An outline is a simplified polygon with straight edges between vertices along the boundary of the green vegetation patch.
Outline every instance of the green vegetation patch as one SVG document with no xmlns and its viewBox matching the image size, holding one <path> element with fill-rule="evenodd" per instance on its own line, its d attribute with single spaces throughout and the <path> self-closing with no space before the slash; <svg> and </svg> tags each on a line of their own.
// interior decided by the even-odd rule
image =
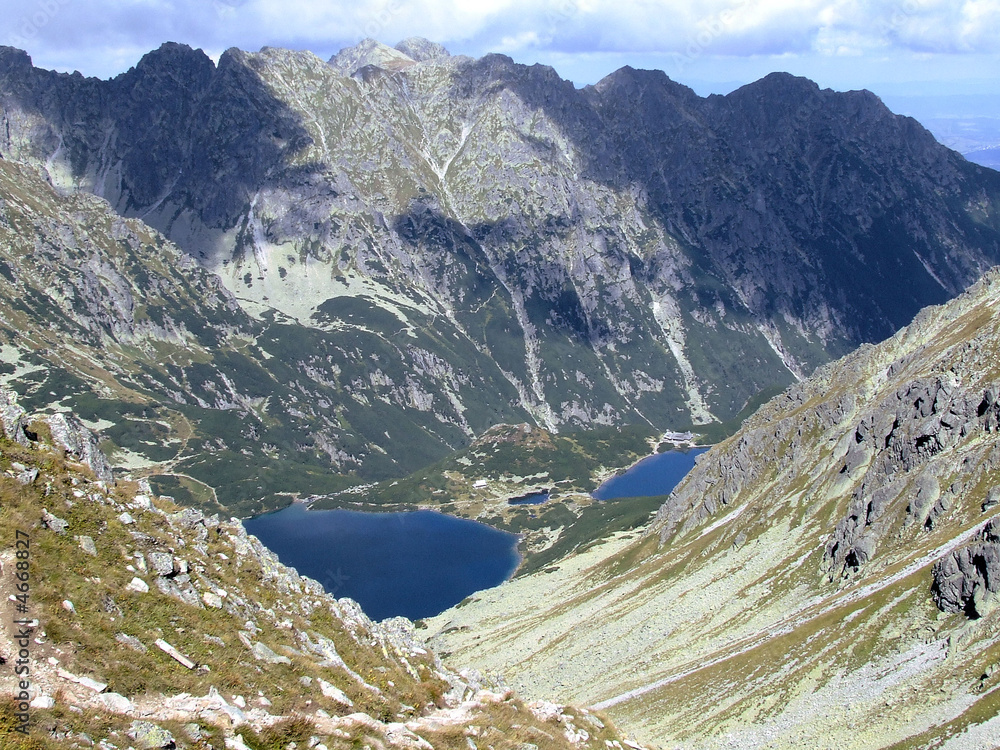
<svg viewBox="0 0 1000 750">
<path fill-rule="evenodd" d="M 228 450 L 212 453 L 203 453 L 179 463 L 177 469 L 195 480 L 214 489 L 219 503 L 238 516 L 247 517 L 288 505 L 295 494 L 330 493 L 341 491 L 352 484 L 352 480 L 337 474 L 318 464 L 288 460 L 278 460 L 258 455 L 245 455 Z"/>
<path fill-rule="evenodd" d="M 319 305 L 311 317 L 316 321 L 322 323 L 342 322 L 357 326 L 362 326 L 374 330 L 387 332 L 400 331 L 406 324 L 390 312 L 378 306 L 366 297 L 341 296 L 331 298 Z"/>
<path fill-rule="evenodd" d="M 207 513 L 213 513 L 220 510 L 213 488 L 188 476 L 179 474 L 159 474 L 148 477 L 151 487 L 155 493 L 172 497 L 180 505 L 198 508 Z"/>
<path fill-rule="evenodd" d="M 478 478 L 525 477 L 544 476 L 543 483 L 560 483 L 560 490 L 592 491 L 599 485 L 598 470 L 628 466 L 649 452 L 649 442 L 655 433 L 648 425 L 602 427 L 557 435 L 526 425 L 497 425 L 472 445 L 403 478 L 387 480 L 350 497 L 352 503 L 389 506 L 448 503 L 467 493 L 473 482 Z M 315 503 L 316 509 L 342 507 L 344 500 L 337 498 L 322 498 Z"/>
<path fill-rule="evenodd" d="M 543 569 L 575 551 L 581 551 L 616 533 L 634 529 L 646 523 L 667 498 L 660 496 L 655 497 L 621 498 L 611 501 L 595 503 L 582 509 L 579 516 L 565 526 L 554 544 L 543 551 L 527 556 L 515 575 L 522 576 Z M 553 509 L 554 520 L 562 520 L 559 513 Z M 543 513 L 537 520 L 542 523 L 547 516 Z M 550 524 L 544 523 L 537 528 Z"/>
<path fill-rule="evenodd" d="M 776 384 L 763 389 L 750 398 L 738 414 L 730 420 L 702 425 L 688 425 L 682 428 L 696 433 L 698 443 L 706 445 L 714 445 L 735 434 L 747 419 L 755 413 L 760 407 L 785 390 L 788 384 Z"/>
</svg>

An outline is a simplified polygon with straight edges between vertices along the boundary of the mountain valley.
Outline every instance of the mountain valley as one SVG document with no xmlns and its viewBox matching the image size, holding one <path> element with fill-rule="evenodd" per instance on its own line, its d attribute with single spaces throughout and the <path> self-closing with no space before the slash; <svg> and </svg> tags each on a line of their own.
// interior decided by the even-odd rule
<svg viewBox="0 0 1000 750">
<path fill-rule="evenodd" d="M 835 92 L 780 72 L 723 96 L 702 97 L 659 72 L 624 68 L 581 90 L 544 65 L 522 66 L 499 54 L 472 60 L 415 37 L 392 48 L 369 39 L 324 61 L 305 51 L 229 49 L 215 62 L 202 51 L 169 42 L 111 81 L 39 70 L 22 50 L 0 49 L 0 515 L 32 537 L 35 733 L 16 748 L 139 746 L 209 748 L 584 748 L 996 748 L 1000 739 L 1000 269 L 1000 173 L 967 161 L 865 91 Z M 356 604 L 285 568 L 237 521 L 293 503 L 377 511 L 434 508 L 522 534 L 517 576 L 425 621 L 370 621 Z M 713 444 L 671 495 L 600 503 L 589 494 L 605 479 L 654 451 Z M 16 565 L 12 550 L 0 554 L 0 583 L 14 595 Z M 17 632 L 1 631 L 0 654 L 10 667 Z M 509 501 L 543 491 L 552 499 L 538 507 Z M 0 733 L 12 731 L 13 712 L 0 708 Z M 1 689 L 17 694 L 8 669 Z"/>
<path fill-rule="evenodd" d="M 600 708 L 647 740 L 688 748 L 903 747 L 993 748 L 1000 734 L 1000 634 L 996 513 L 1000 505 L 1000 272 L 993 270 L 956 301 L 927 309 L 896 336 L 832 363 L 766 404 L 732 437 L 707 452 L 647 525 L 472 598 L 428 622 L 431 645 L 454 662 L 501 674 L 526 695 L 542 693 Z"/>
<path fill-rule="evenodd" d="M 778 73 L 725 96 L 704 99 L 655 71 L 622 70 L 580 91 L 545 67 L 516 65 L 505 57 L 459 58 L 424 40 L 407 40 L 395 50 L 368 39 L 325 63 L 309 54 L 266 48 L 255 54 L 230 49 L 215 65 L 203 52 L 168 43 L 110 82 L 38 70 L 19 50 L 0 54 L 1 154 L 40 169 L 58 190 L 101 195 L 122 216 L 140 218 L 219 278 L 253 320 L 252 333 L 238 313 L 227 326 L 246 330 L 263 353 L 227 366 L 251 382 L 218 383 L 225 396 L 199 399 L 213 408 L 272 396 L 265 410 L 339 474 L 361 482 L 402 476 L 462 447 L 494 424 L 529 422 L 553 431 L 632 423 L 673 431 L 730 421 L 759 393 L 774 393 L 837 355 L 892 334 L 922 307 L 954 296 L 1000 259 L 1000 176 L 941 147 L 914 120 L 894 116 L 870 93 L 824 91 L 807 81 Z M 271 357 L 299 372 L 271 373 Z M 289 440 L 263 440 L 281 453 Z"/>
</svg>

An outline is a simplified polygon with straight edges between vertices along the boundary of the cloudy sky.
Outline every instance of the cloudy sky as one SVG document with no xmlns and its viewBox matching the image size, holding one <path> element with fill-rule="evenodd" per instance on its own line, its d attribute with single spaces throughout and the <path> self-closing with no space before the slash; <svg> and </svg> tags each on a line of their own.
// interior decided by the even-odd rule
<svg viewBox="0 0 1000 750">
<path fill-rule="evenodd" d="M 442 43 L 453 52 L 477 56 L 489 52 L 504 52 L 520 62 L 549 64 L 579 85 L 592 83 L 621 65 L 660 69 L 702 93 L 723 92 L 775 70 L 787 70 L 836 89 L 869 88 L 883 95 L 938 94 L 1000 94 L 1000 0 L 701 0 L 697 3 L 684 0 L 479 0 L 475 3 L 447 0 L 0 0 L 3 9 L 0 42 L 28 50 L 37 66 L 110 78 L 134 65 L 143 54 L 166 40 L 188 43 L 216 56 L 231 45 L 252 51 L 267 45 L 311 50 L 324 58 L 368 36 L 393 45 L 406 36 L 423 36 Z"/>
</svg>

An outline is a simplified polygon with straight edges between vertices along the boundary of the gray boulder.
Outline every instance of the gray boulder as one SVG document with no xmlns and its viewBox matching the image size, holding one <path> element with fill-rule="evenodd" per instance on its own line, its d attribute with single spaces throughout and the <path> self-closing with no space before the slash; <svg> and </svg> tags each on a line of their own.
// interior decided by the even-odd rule
<svg viewBox="0 0 1000 750">
<path fill-rule="evenodd" d="M 872 559 L 875 553 L 877 545 L 874 535 L 866 534 L 857 539 L 847 556 L 846 562 L 848 566 L 858 569 Z"/>
<path fill-rule="evenodd" d="M 190 582 L 190 580 L 185 574 L 172 578 L 158 577 L 155 583 L 156 587 L 161 593 L 174 598 L 190 606 L 200 609 L 204 608 L 197 592 Z"/>
<path fill-rule="evenodd" d="M 184 725 L 184 730 L 190 740 L 197 743 L 201 741 L 204 735 L 200 725 L 194 722 L 190 722 Z"/>
<path fill-rule="evenodd" d="M 1000 504 L 1000 486 L 997 486 L 990 489 L 982 505 L 982 510 L 985 511 L 999 504 Z"/>
<path fill-rule="evenodd" d="M 162 577 L 172 576 L 176 571 L 174 558 L 171 554 L 160 552 L 150 552 L 146 557 L 149 565 L 152 570 Z"/>
<path fill-rule="evenodd" d="M 170 732 L 150 722 L 134 720 L 127 734 L 134 741 L 138 750 L 168 750 L 176 747 L 176 742 Z"/>
<path fill-rule="evenodd" d="M 138 638 L 119 631 L 115 636 L 117 642 L 140 653 L 145 653 L 149 650 Z"/>
<path fill-rule="evenodd" d="M 65 534 L 68 528 L 68 522 L 54 515 L 45 508 L 42 513 L 42 522 L 45 527 L 59 534 Z"/>
<path fill-rule="evenodd" d="M 102 693 L 91 699 L 91 703 L 95 708 L 99 708 L 117 714 L 129 714 L 135 710 L 135 706 L 129 699 L 122 695 L 117 693 Z M 158 745 L 154 745 L 150 747 L 163 747 Z"/>
<path fill-rule="evenodd" d="M 1000 543 L 1000 522 L 996 517 L 986 524 L 982 531 L 983 540 L 990 543 Z"/>
<path fill-rule="evenodd" d="M 97 556 L 97 550 L 96 545 L 92 537 L 85 535 L 77 537 L 80 548 L 86 553 L 92 556 Z"/>
<path fill-rule="evenodd" d="M 93 433 L 78 420 L 70 415 L 60 413 L 48 416 L 45 420 L 51 431 L 54 442 L 61 447 L 69 454 L 89 467 L 100 481 L 113 482 L 113 475 L 110 463 L 98 446 L 98 442 Z"/>
<path fill-rule="evenodd" d="M 950 553 L 934 564 L 933 572 L 932 597 L 940 610 L 953 613 L 964 612 L 973 620 L 986 615 L 994 608 L 1000 586 L 1000 543 L 985 542 L 971 545 Z"/>
<path fill-rule="evenodd" d="M 269 663 L 276 664 L 276 663 L 291 664 L 291 660 L 287 657 L 278 654 L 262 643 L 257 642 L 252 645 L 251 650 L 255 658 Z"/>
<path fill-rule="evenodd" d="M 7 438 L 17 443 L 26 446 L 30 444 L 25 431 L 28 424 L 25 411 L 17 404 L 17 395 L 13 392 L 6 389 L 0 389 L 0 428 Z"/>
</svg>

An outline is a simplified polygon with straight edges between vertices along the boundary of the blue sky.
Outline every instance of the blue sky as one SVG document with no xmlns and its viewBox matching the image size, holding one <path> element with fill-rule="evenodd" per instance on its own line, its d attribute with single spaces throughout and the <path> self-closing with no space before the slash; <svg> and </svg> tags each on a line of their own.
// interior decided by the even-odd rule
<svg viewBox="0 0 1000 750">
<path fill-rule="evenodd" d="M 408 36 L 423 36 L 442 43 L 452 52 L 476 56 L 499 51 L 522 63 L 547 63 L 578 85 L 590 84 L 623 65 L 659 69 L 702 94 L 728 91 L 777 69 L 804 75 L 837 90 L 869 88 L 897 109 L 927 106 L 910 113 L 930 119 L 932 109 L 950 117 L 1000 118 L 1000 0 L 703 0 L 697 3 L 668 0 L 484 0 L 474 3 L 447 0 L 128 0 L 3 0 L 5 22 L 0 42 L 28 50 L 37 66 L 107 78 L 130 68 L 146 52 L 169 40 L 200 47 L 215 57 L 231 45 L 252 51 L 266 45 L 311 50 L 324 58 L 369 36 L 391 45 Z M 958 94 L 968 97 L 957 110 L 949 110 L 948 101 Z"/>
</svg>

